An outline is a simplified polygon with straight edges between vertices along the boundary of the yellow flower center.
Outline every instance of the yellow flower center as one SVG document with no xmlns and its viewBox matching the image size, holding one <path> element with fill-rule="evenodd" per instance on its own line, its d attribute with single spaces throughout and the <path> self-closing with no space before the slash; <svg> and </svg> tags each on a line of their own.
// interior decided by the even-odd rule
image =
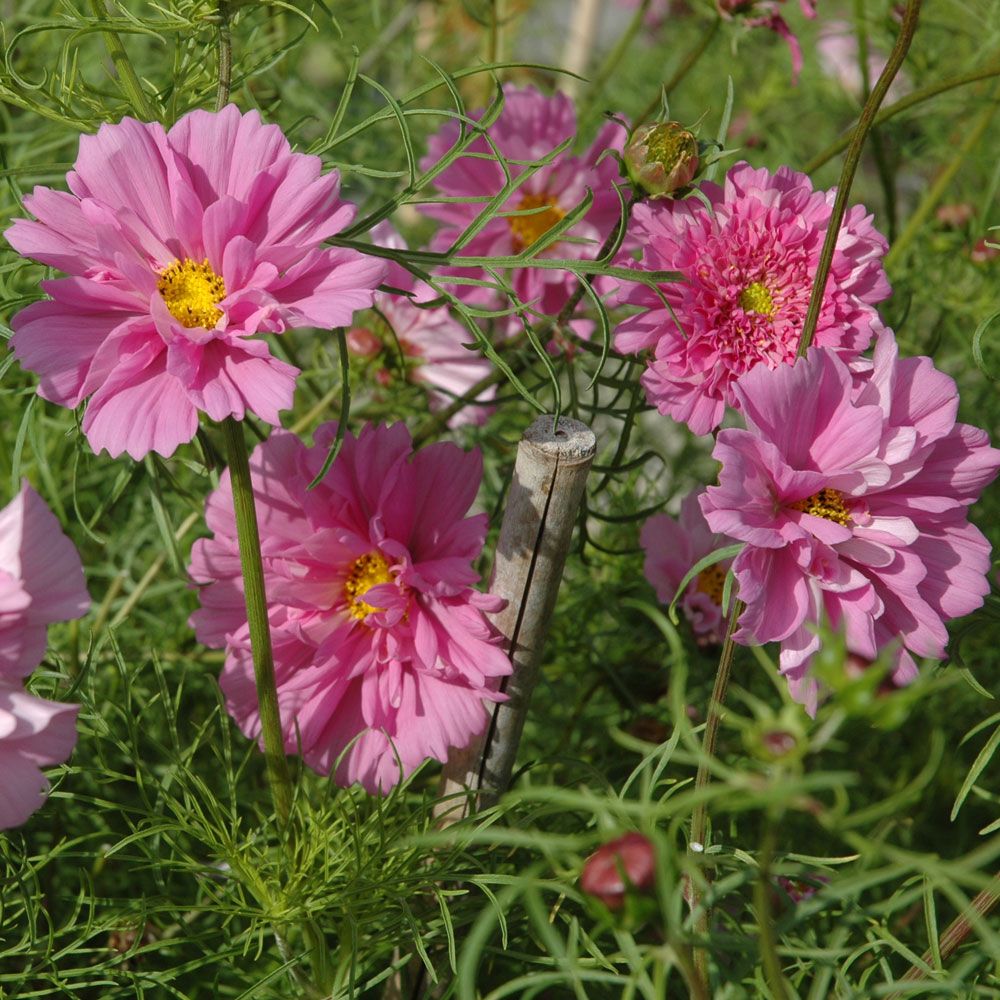
<svg viewBox="0 0 1000 1000">
<path fill-rule="evenodd" d="M 368 615 L 385 609 L 370 605 L 360 598 L 371 588 L 379 584 L 394 582 L 389 570 L 389 563 L 380 552 L 374 551 L 359 558 L 353 563 L 344 586 L 344 593 L 347 600 L 349 614 L 357 620 L 362 620 Z"/>
<path fill-rule="evenodd" d="M 560 221 L 566 213 L 557 206 L 555 198 L 549 195 L 529 194 L 522 198 L 517 207 L 517 211 L 532 213 L 523 215 L 511 216 L 507 218 L 512 234 L 515 251 L 519 252 L 534 243 Z"/>
<path fill-rule="evenodd" d="M 718 564 L 713 564 L 699 573 L 695 580 L 696 590 L 705 594 L 717 605 L 721 607 L 722 603 L 724 586 L 726 575 L 726 570 Z"/>
<path fill-rule="evenodd" d="M 808 497 L 790 504 L 790 508 L 846 526 L 850 523 L 851 516 L 844 502 L 843 495 L 837 490 L 833 488 L 823 488 L 818 492 Z"/>
<path fill-rule="evenodd" d="M 186 328 L 201 327 L 212 330 L 223 314 L 215 305 L 227 295 L 223 278 L 214 272 L 207 258 L 200 263 L 187 258 L 176 261 L 160 273 L 156 287 L 174 318 Z"/>
<path fill-rule="evenodd" d="M 777 310 L 770 291 L 762 282 L 753 282 L 746 287 L 740 295 L 739 302 L 744 311 L 761 315 L 772 318 Z"/>
</svg>

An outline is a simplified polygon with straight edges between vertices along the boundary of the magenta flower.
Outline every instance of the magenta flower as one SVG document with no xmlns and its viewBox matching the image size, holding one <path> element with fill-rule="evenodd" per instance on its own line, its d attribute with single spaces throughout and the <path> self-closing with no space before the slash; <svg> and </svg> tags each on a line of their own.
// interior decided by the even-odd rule
<svg viewBox="0 0 1000 1000">
<path fill-rule="evenodd" d="M 646 836 L 632 831 L 605 844 L 585 860 L 580 880 L 580 887 L 584 892 L 601 900 L 609 909 L 617 910 L 623 907 L 629 888 L 644 893 L 650 893 L 655 885 L 656 858 L 654 845 Z"/>
<path fill-rule="evenodd" d="M 723 188 L 707 181 L 699 185 L 712 209 L 695 197 L 636 205 L 630 233 L 644 249 L 642 268 L 679 271 L 683 280 L 654 288 L 635 284 L 625 299 L 643 310 L 619 325 L 614 344 L 623 353 L 653 349 L 642 381 L 651 404 L 701 435 L 719 425 L 727 405 L 735 405 L 732 383 L 762 360 L 771 368 L 794 360 L 836 191 L 815 192 L 807 176 L 782 167 L 773 175 L 740 162 L 729 171 Z M 880 261 L 888 246 L 860 205 L 847 212 L 837 245 L 815 335 L 816 346 L 832 348 L 849 360 L 864 350 L 883 326 L 873 305 L 888 296 L 890 289 Z"/>
<path fill-rule="evenodd" d="M 658 598 L 665 604 L 671 603 L 679 585 L 692 566 L 713 551 L 731 543 L 732 539 L 712 532 L 701 511 L 699 497 L 703 491 L 699 490 L 688 494 L 682 502 L 679 521 L 666 514 L 655 514 L 645 522 L 640 534 L 640 544 L 645 552 L 644 571 L 646 578 L 655 588 Z M 709 644 L 721 642 L 724 633 L 721 608 L 724 583 L 731 560 L 722 560 L 702 571 L 689 584 L 679 603 L 700 643 Z"/>
<path fill-rule="evenodd" d="M 52 623 L 78 618 L 86 613 L 90 605 L 80 558 L 74 546 L 63 533 L 57 520 L 37 493 L 25 482 L 16 497 L 0 511 L 0 679 L 25 678 L 41 661 L 45 653 L 47 626 Z"/>
<path fill-rule="evenodd" d="M 989 589 L 990 545 L 967 517 L 968 508 L 996 475 L 1000 457 L 982 430 L 955 422 L 958 400 L 955 384 L 926 358 L 899 359 L 894 337 L 888 330 L 879 338 L 873 362 L 859 362 L 851 370 L 833 351 L 811 348 L 806 357 L 772 372 L 762 363 L 740 379 L 734 390 L 748 428 L 721 430 L 713 455 L 723 464 L 718 487 L 709 487 L 701 502 L 709 527 L 747 543 L 732 565 L 746 606 L 736 638 L 740 642 L 781 642 L 781 666 L 795 698 L 814 711 L 820 689 L 808 668 L 819 643 L 816 627 L 822 618 L 844 630 L 848 651 L 869 661 L 890 643 L 898 643 L 894 681 L 901 684 L 916 674 L 911 655 L 944 658 L 947 639 L 945 622 L 978 608 Z"/>
<path fill-rule="evenodd" d="M 64 762 L 70 755 L 76 743 L 76 718 L 79 706 L 53 702 L 30 695 L 16 682 L 0 677 L 0 769 L 4 773 L 0 785 L 0 829 L 7 829 L 24 823 L 44 802 L 48 783 L 40 768 Z"/>
<path fill-rule="evenodd" d="M 37 186 L 24 205 L 38 220 L 17 219 L 4 235 L 18 252 L 71 275 L 41 284 L 50 298 L 33 304 L 14 316 L 12 346 L 22 366 L 40 375 L 39 394 L 69 408 L 90 399 L 82 427 L 93 449 L 140 458 L 152 450 L 166 456 L 195 435 L 200 410 L 215 420 L 252 413 L 276 426 L 279 411 L 291 405 L 297 369 L 275 358 L 259 335 L 305 326 L 328 328 L 349 323 L 354 310 L 369 306 L 385 265 L 351 250 L 324 248 L 321 243 L 351 222 L 355 207 L 340 200 L 338 173 L 322 174 L 318 157 L 294 153 L 279 128 L 231 105 L 220 112 L 192 111 L 166 132 L 161 125 L 127 119 L 81 137 L 75 169 L 66 176 L 71 194 Z"/>
<path fill-rule="evenodd" d="M 400 351 L 412 367 L 408 371 L 410 378 L 428 386 L 432 410 L 443 408 L 465 394 L 492 371 L 492 365 L 477 351 L 464 346 L 474 342 L 473 333 L 452 314 L 446 304 L 432 307 L 425 304 L 439 297 L 433 288 L 418 280 L 402 266 L 392 263 L 384 283 L 407 294 L 376 293 L 374 305 L 390 328 L 393 342 L 385 345 L 392 352 Z M 465 407 L 449 419 L 449 426 L 485 422 L 493 408 L 481 405 Z M 405 250 L 406 242 L 387 222 L 375 227 L 371 235 L 377 245 Z M 356 353 L 370 357 L 372 342 L 359 334 L 352 338 Z M 485 404 L 493 399 L 496 387 L 490 387 L 477 398 Z M 382 346 L 376 341 L 376 353 Z"/>
<path fill-rule="evenodd" d="M 306 489 L 319 471 L 337 430 L 329 423 L 317 431 L 312 449 L 287 432 L 276 431 L 252 452 L 251 467 L 260 526 L 285 751 L 301 750 L 307 764 L 324 774 L 336 767 L 336 779 L 342 786 L 358 781 L 370 792 L 386 792 L 429 756 L 444 762 L 450 748 L 466 746 L 488 723 L 484 702 L 503 700 L 496 687 L 512 668 L 483 612 L 499 610 L 502 600 L 471 589 L 478 577 L 471 564 L 481 553 L 487 526 L 486 515 L 464 516 L 478 491 L 482 470 L 479 452 L 465 453 L 450 443 L 437 443 L 414 453 L 405 425 L 365 427 L 357 439 L 349 433 L 328 474 L 314 490 Z M 191 617 L 201 642 L 228 650 L 221 682 L 230 712 L 248 737 L 258 739 L 261 733 L 250 652 L 229 476 L 227 472 L 207 503 L 207 520 L 216 537 L 195 542 L 190 573 L 200 585 L 202 608 Z"/>
<path fill-rule="evenodd" d="M 602 128 L 589 150 L 580 157 L 565 151 L 531 174 L 500 207 L 503 214 L 490 220 L 460 251 L 467 256 L 506 256 L 520 253 L 555 226 L 592 191 L 594 200 L 584 217 L 540 256 L 593 260 L 620 217 L 622 204 L 614 188 L 620 176 L 616 160 L 608 155 L 598 164 L 601 154 L 610 149 L 621 151 L 625 136 L 622 127 L 611 123 Z M 504 86 L 505 105 L 497 121 L 486 130 L 499 154 L 507 160 L 512 179 L 526 174 L 529 162 L 550 157 L 553 151 L 576 134 L 576 119 L 572 101 L 561 92 L 547 97 L 532 87 Z M 489 143 L 480 136 L 434 180 L 440 192 L 445 196 L 473 201 L 423 205 L 420 210 L 442 223 L 431 243 L 431 250 L 446 252 L 483 209 L 487 201 L 499 193 L 505 185 L 504 172 Z M 576 278 L 568 271 L 520 268 L 509 272 L 514 293 L 539 316 L 556 317 L 576 288 Z M 429 153 L 422 163 L 425 170 L 443 158 L 459 137 L 459 122 L 450 120 L 429 142 Z M 499 295 L 480 286 L 455 285 L 455 294 L 480 307 L 499 309 L 509 307 Z M 451 268 L 446 271 L 468 278 L 489 279 L 481 268 Z M 521 322 L 514 316 L 507 322 L 510 334 L 521 331 Z M 577 331 L 586 336 L 589 325 Z M 478 121 L 482 111 L 471 116 Z"/>
<path fill-rule="evenodd" d="M 39 664 L 45 652 L 47 625 L 85 615 L 90 605 L 79 555 L 44 502 L 25 482 L 17 496 L 0 513 L 0 772 L 0 830 L 19 825 L 42 805 L 47 784 L 39 768 L 67 760 L 76 742 L 75 722 L 78 706 L 60 704 L 31 696 L 18 682 Z"/>
<path fill-rule="evenodd" d="M 738 15 L 743 15 L 745 25 L 749 28 L 764 27 L 778 34 L 788 45 L 792 61 L 792 84 L 796 85 L 803 65 L 802 50 L 797 38 L 779 12 L 785 0 L 716 0 L 717 9 L 721 17 L 729 21 Z M 817 0 L 799 0 L 803 15 L 811 19 L 815 18 Z"/>
</svg>

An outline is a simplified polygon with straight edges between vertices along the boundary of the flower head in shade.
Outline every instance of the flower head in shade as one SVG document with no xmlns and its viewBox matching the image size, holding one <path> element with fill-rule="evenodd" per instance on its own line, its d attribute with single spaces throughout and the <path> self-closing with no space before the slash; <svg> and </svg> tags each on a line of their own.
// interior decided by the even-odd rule
<svg viewBox="0 0 1000 1000">
<path fill-rule="evenodd" d="M 275 425 L 280 411 L 291 406 L 297 370 L 272 356 L 261 335 L 306 326 L 325 328 L 348 324 L 355 310 L 369 306 L 385 269 L 382 262 L 347 249 L 330 249 L 321 244 L 352 221 L 355 207 L 340 200 L 337 172 L 322 174 L 320 158 L 292 152 L 281 130 L 231 105 L 217 113 L 198 110 L 184 115 L 171 129 L 126 118 L 83 137 L 74 169 L 67 176 L 70 194 L 38 186 L 24 203 L 35 219 L 17 219 L 4 235 L 16 251 L 70 275 L 41 284 L 48 296 L 14 316 L 12 347 L 22 365 L 40 376 L 39 392 L 47 399 L 72 408 L 89 399 L 82 427 L 93 448 L 138 458 L 153 450 L 166 456 L 195 435 L 200 411 L 217 420 L 250 412 Z"/>
<path fill-rule="evenodd" d="M 406 426 L 366 426 L 357 438 L 348 433 L 328 474 L 314 490 L 306 489 L 320 470 L 337 429 L 329 423 L 317 431 L 312 449 L 287 432 L 276 431 L 252 452 L 251 469 L 260 526 L 281 719 L 288 753 L 300 748 L 307 764 L 323 774 L 335 768 L 339 784 L 359 782 L 371 792 L 385 792 L 430 756 L 444 762 L 450 748 L 466 746 L 487 724 L 486 702 L 502 700 L 496 688 L 511 666 L 483 612 L 499 610 L 501 600 L 472 589 L 478 577 L 471 565 L 483 548 L 487 516 L 465 516 L 481 482 L 481 456 L 443 442 L 414 453 Z M 208 501 L 207 521 L 215 536 L 195 543 L 190 574 L 201 585 L 201 608 L 191 619 L 201 642 L 228 649 L 221 682 L 230 712 L 249 738 L 261 735 L 244 606 L 229 474 Z"/>
<path fill-rule="evenodd" d="M 621 150 L 625 135 L 621 126 L 610 123 L 601 129 L 593 145 L 580 157 L 565 150 L 553 156 L 555 149 L 573 139 L 577 126 L 572 100 L 560 92 L 548 97 L 532 87 L 521 88 L 505 85 L 503 110 L 487 131 L 490 141 L 480 136 L 434 180 L 441 195 L 474 200 L 421 206 L 421 210 L 441 223 L 430 249 L 445 252 L 480 213 L 487 201 L 503 189 L 507 181 L 497 153 L 506 160 L 511 179 L 526 177 L 500 208 L 500 215 L 490 220 L 460 251 L 467 256 L 517 255 L 543 237 L 585 198 L 589 188 L 594 199 L 584 216 L 541 255 L 593 260 L 621 216 L 621 202 L 615 187 L 619 171 L 613 156 L 600 156 L 608 150 Z M 576 278 L 567 271 L 520 267 L 509 272 L 515 294 L 538 315 L 555 317 L 576 289 Z M 430 141 L 428 155 L 422 163 L 426 169 L 441 160 L 459 139 L 459 122 L 450 120 Z M 472 303 L 488 308 L 508 308 L 497 294 L 480 286 L 455 285 L 455 293 Z M 483 279 L 488 277 L 481 268 L 452 268 L 449 273 Z M 520 320 L 510 319 L 510 332 L 521 330 Z M 535 171 L 530 163 L 547 160 Z"/>
<path fill-rule="evenodd" d="M 764 27 L 778 34 L 788 45 L 792 61 L 792 84 L 796 84 L 803 65 L 802 51 L 798 39 L 780 13 L 781 8 L 786 0 L 716 0 L 717 11 L 724 20 L 733 20 L 736 16 L 741 16 L 747 28 Z M 809 19 L 815 18 L 817 0 L 799 0 L 801 11 Z"/>
<path fill-rule="evenodd" d="M 747 603 L 736 641 L 781 642 L 781 666 L 795 698 L 814 711 L 820 689 L 808 669 L 819 644 L 817 625 L 823 618 L 844 632 L 848 651 L 863 660 L 874 660 L 882 648 L 898 643 L 893 679 L 898 685 L 916 676 L 912 655 L 944 658 L 947 639 L 945 622 L 978 608 L 989 589 L 990 545 L 967 517 L 968 508 L 997 474 L 1000 456 L 981 429 L 956 422 L 958 399 L 955 384 L 926 358 L 899 358 L 893 335 L 887 330 L 878 341 L 873 361 L 848 366 L 832 351 L 811 347 L 806 357 L 772 372 L 761 363 L 736 383 L 735 392 L 748 429 L 721 430 L 713 454 L 722 464 L 718 486 L 708 488 L 701 504 L 710 528 L 747 543 L 733 563 L 741 599 Z"/>
<path fill-rule="evenodd" d="M 64 762 L 69 757 L 76 743 L 76 718 L 79 706 L 59 703 L 35 697 L 24 690 L 20 683 L 0 677 L 0 768 L 4 776 L 0 784 L 0 829 L 7 829 L 22 824 L 43 804 L 48 783 L 40 768 Z"/>
<path fill-rule="evenodd" d="M 63 533 L 57 520 L 37 493 L 25 482 L 16 497 L 0 511 L 0 678 L 21 678 L 27 676 L 41 661 L 45 651 L 47 625 L 76 618 L 86 613 L 90 605 L 80 558 L 74 546 Z"/>
<path fill-rule="evenodd" d="M 391 263 L 384 283 L 404 294 L 377 292 L 374 305 L 385 325 L 388 343 L 384 344 L 370 328 L 352 330 L 347 342 L 356 354 L 370 357 L 386 349 L 391 357 L 402 353 L 405 359 L 408 377 L 428 387 L 432 409 L 441 409 L 465 394 L 493 371 L 490 362 L 479 353 L 465 346 L 475 339 L 468 328 L 455 317 L 446 305 L 427 305 L 439 297 L 434 289 L 417 279 L 401 265 Z M 378 246 L 406 249 L 406 241 L 387 223 L 381 223 L 372 230 L 372 238 Z M 449 421 L 450 426 L 484 422 L 492 410 L 490 406 L 476 405 L 462 408 Z M 489 387 L 477 398 L 479 403 L 488 403 L 495 396 L 495 387 Z"/>
<path fill-rule="evenodd" d="M 644 247 L 642 268 L 679 271 L 682 280 L 652 288 L 634 284 L 626 300 L 642 309 L 617 327 L 615 344 L 624 353 L 652 349 L 642 381 L 651 404 L 701 435 L 719 425 L 727 405 L 734 405 L 733 382 L 763 360 L 770 369 L 794 360 L 836 191 L 814 191 L 807 176 L 782 167 L 775 174 L 740 163 L 730 169 L 723 187 L 705 181 L 700 186 L 712 209 L 695 197 L 636 205 L 629 234 Z M 883 327 L 874 305 L 890 293 L 881 262 L 888 245 L 861 206 L 848 210 L 835 250 L 814 340 L 816 345 L 833 349 L 849 359 L 860 353 Z"/>
<path fill-rule="evenodd" d="M 39 664 L 45 652 L 47 625 L 85 615 L 90 605 L 79 555 L 42 499 L 25 483 L 13 501 L 0 511 L 0 772 L 0 829 L 20 825 L 43 803 L 47 783 L 39 768 L 66 761 L 76 742 L 75 718 L 79 707 L 43 700 L 26 692 L 20 681 Z"/>
<path fill-rule="evenodd" d="M 645 522 L 640 534 L 640 543 L 645 553 L 644 574 L 655 589 L 658 597 L 665 604 L 672 602 L 678 587 L 689 570 L 700 560 L 715 550 L 732 543 L 732 539 L 712 532 L 701 511 L 699 500 L 702 491 L 695 491 L 685 496 L 677 520 L 666 514 L 655 514 Z M 721 606 L 725 577 L 732 560 L 721 560 L 702 571 L 689 584 L 684 595 L 679 602 L 699 642 L 709 644 L 721 642 L 724 631 Z"/>
</svg>

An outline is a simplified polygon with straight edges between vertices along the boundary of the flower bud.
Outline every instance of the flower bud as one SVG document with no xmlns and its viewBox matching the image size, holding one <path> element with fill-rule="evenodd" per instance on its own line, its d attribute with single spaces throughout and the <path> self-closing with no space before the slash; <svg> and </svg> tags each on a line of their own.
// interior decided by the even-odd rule
<svg viewBox="0 0 1000 1000">
<path fill-rule="evenodd" d="M 643 892 L 651 890 L 655 882 L 655 853 L 653 844 L 648 838 L 638 833 L 629 833 L 602 846 L 585 861 L 580 883 L 582 890 L 602 901 L 609 909 L 616 910 L 622 907 L 627 891 L 631 887 Z"/>
<path fill-rule="evenodd" d="M 382 349 L 382 345 L 377 336 L 369 329 L 365 327 L 358 327 L 350 330 L 347 334 L 347 343 L 351 352 L 363 358 L 369 358 L 374 356 Z"/>
<path fill-rule="evenodd" d="M 677 122 L 641 124 L 632 134 L 623 155 L 629 178 L 634 186 L 652 198 L 663 198 L 682 188 L 691 182 L 697 172 L 699 164 L 698 143 L 694 135 Z"/>
</svg>

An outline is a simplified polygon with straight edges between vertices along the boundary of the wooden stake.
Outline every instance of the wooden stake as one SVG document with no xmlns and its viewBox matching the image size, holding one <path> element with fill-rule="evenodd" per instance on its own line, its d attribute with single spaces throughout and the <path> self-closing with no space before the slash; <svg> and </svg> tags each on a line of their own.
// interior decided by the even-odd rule
<svg viewBox="0 0 1000 1000">
<path fill-rule="evenodd" d="M 465 749 L 452 751 L 442 775 L 441 797 L 451 796 L 439 805 L 438 815 L 443 824 L 454 822 L 471 811 L 477 797 L 480 807 L 491 805 L 508 788 L 532 692 L 536 684 L 544 645 L 576 519 L 597 442 L 592 431 L 579 421 L 561 417 L 556 427 L 551 416 L 541 416 L 528 428 L 519 445 L 512 482 L 497 547 L 491 592 L 507 599 L 506 608 L 492 617 L 513 662 L 513 672 L 501 688 L 509 699 L 494 706 L 491 722 L 481 738 Z M 471 793 L 460 799 L 456 797 L 461 792 Z"/>
</svg>

